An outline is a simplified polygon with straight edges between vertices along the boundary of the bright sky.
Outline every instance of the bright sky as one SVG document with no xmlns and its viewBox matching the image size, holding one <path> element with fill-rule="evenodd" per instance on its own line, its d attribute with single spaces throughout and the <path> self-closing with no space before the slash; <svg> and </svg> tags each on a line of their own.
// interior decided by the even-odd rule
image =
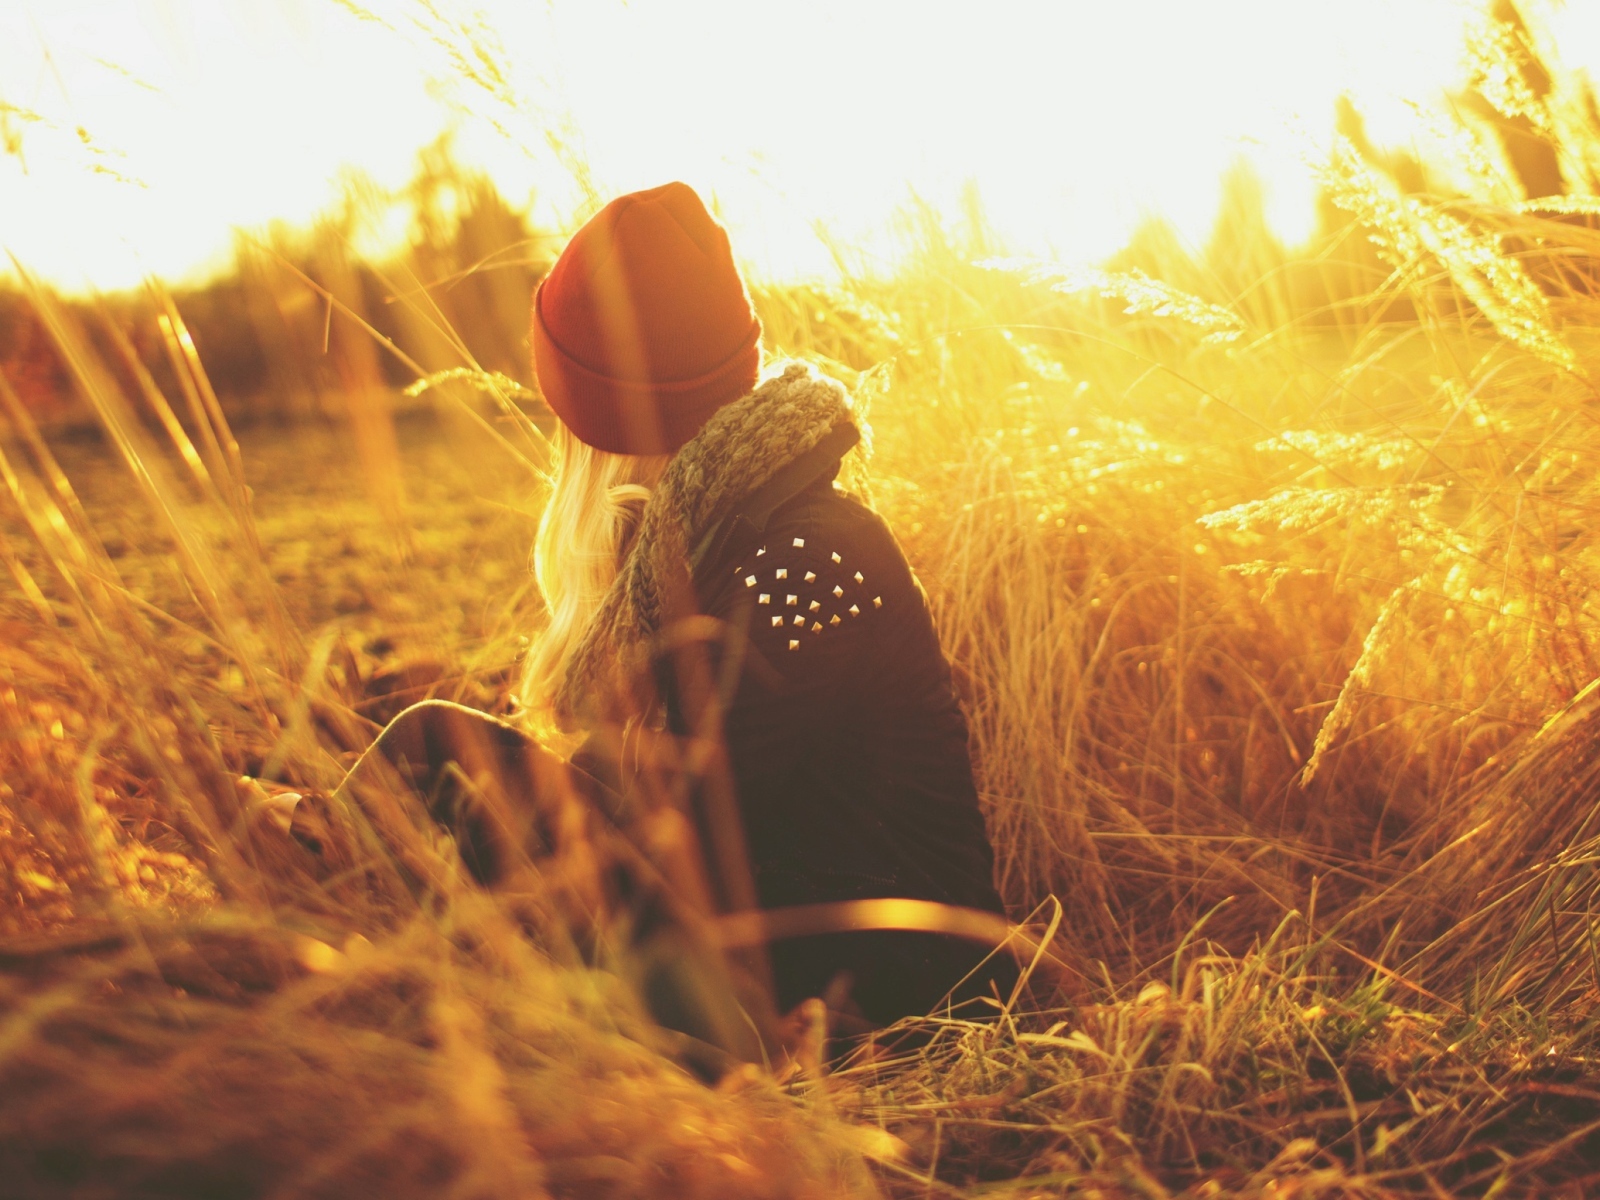
<svg viewBox="0 0 1600 1200">
<path fill-rule="evenodd" d="M 824 270 L 828 259 L 812 228 L 819 221 L 867 257 L 891 253 L 885 231 L 912 192 L 951 208 L 969 178 L 1012 249 L 1086 262 L 1115 250 L 1142 216 L 1160 212 L 1198 243 L 1214 217 L 1219 172 L 1243 154 L 1267 180 L 1273 222 L 1291 240 L 1306 233 L 1313 214 L 1303 135 L 1326 133 L 1337 93 L 1353 92 L 1380 142 L 1408 137 L 1406 96 L 1428 101 L 1458 82 L 1464 0 L 813 0 L 433 0 L 434 13 L 493 33 L 510 71 L 498 96 L 461 79 L 415 0 L 370 0 L 384 22 L 364 21 L 338 0 L 2 0 L 0 17 L 0 137 L 0 227 L 0 241 L 24 263 L 64 285 L 127 286 L 147 270 L 177 277 L 223 261 L 234 226 L 306 218 L 331 204 L 351 167 L 390 187 L 410 176 L 416 150 L 453 122 L 461 158 L 486 166 L 515 203 L 538 191 L 540 215 L 560 220 L 577 195 L 546 137 L 554 129 L 607 195 L 680 177 L 715 198 L 744 259 L 769 276 Z M 1600 4 L 1587 0 L 1554 14 L 1567 60 L 1600 64 Z"/>
</svg>

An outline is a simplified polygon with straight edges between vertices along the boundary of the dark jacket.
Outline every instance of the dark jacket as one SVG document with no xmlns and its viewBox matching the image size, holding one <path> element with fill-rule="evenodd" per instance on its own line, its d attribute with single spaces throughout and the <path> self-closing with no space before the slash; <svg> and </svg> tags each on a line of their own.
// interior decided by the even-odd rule
<svg viewBox="0 0 1600 1200">
<path fill-rule="evenodd" d="M 884 520 L 833 484 L 837 462 L 765 514 L 761 529 L 744 520 L 733 524 L 695 571 L 700 610 L 726 624 L 725 653 L 742 654 L 724 722 L 724 736 L 759 904 L 765 908 L 880 897 L 914 898 L 1003 912 L 992 881 L 993 857 L 974 790 L 965 723 L 922 589 Z M 853 1005 L 874 1025 L 928 1009 L 983 958 L 986 948 L 938 935 L 897 932 L 835 934 L 788 940 L 771 948 L 780 1007 L 849 982 Z M 965 991 L 988 993 L 991 974 L 1003 988 L 1015 976 L 1008 958 L 1004 966 L 987 968 Z M 681 730 L 687 722 L 668 689 L 670 720 Z"/>
</svg>

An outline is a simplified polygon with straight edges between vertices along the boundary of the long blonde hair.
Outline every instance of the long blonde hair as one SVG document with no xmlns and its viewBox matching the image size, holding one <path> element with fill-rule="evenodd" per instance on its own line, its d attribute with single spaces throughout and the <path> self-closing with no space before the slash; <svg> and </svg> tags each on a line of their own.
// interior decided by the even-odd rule
<svg viewBox="0 0 1600 1200">
<path fill-rule="evenodd" d="M 671 456 L 639 456 L 609 453 L 588 446 L 559 424 L 552 442 L 555 452 L 551 493 L 539 524 L 533 552 L 534 575 L 548 612 L 547 624 L 534 639 L 524 662 L 520 691 L 524 722 L 540 737 L 558 740 L 567 732 L 556 717 L 554 703 L 571 656 L 580 641 L 587 622 L 613 582 L 630 547 L 644 507 Z"/>
</svg>

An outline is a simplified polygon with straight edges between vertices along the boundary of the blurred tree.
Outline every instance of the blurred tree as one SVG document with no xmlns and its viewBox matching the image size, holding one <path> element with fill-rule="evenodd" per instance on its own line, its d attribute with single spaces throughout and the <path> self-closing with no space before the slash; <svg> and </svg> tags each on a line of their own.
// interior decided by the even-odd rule
<svg viewBox="0 0 1600 1200">
<path fill-rule="evenodd" d="M 0 287 L 0 371 L 23 402 L 42 423 L 57 423 L 83 415 L 75 402 L 69 376 L 40 320 L 25 297 L 16 290 Z"/>
<path fill-rule="evenodd" d="M 1291 255 L 1271 227 L 1266 210 L 1266 191 L 1259 175 L 1246 158 L 1236 160 L 1223 175 L 1219 212 L 1201 258 L 1217 292 L 1251 324 L 1260 329 L 1277 328 L 1293 320 L 1294 314 L 1285 271 Z"/>
<path fill-rule="evenodd" d="M 463 169 L 454 157 L 452 136 L 446 133 L 419 153 L 417 172 L 403 193 L 412 213 L 409 245 L 387 276 L 393 282 L 408 281 L 383 299 L 399 312 L 407 351 L 430 371 L 466 365 L 463 352 L 481 366 L 527 382 L 530 377 L 526 333 L 531 292 L 551 261 L 552 240 L 532 232 L 526 212 L 510 205 L 487 175 Z"/>
</svg>

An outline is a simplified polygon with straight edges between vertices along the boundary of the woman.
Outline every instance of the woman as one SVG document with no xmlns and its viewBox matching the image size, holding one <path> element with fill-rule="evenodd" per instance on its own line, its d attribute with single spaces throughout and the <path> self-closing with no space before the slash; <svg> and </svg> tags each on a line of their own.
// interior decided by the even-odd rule
<svg viewBox="0 0 1600 1200">
<path fill-rule="evenodd" d="M 665 875 L 724 913 L 897 896 L 1001 914 L 968 757 L 966 729 L 923 594 L 885 522 L 833 483 L 842 458 L 860 437 L 846 389 L 802 364 L 786 363 L 758 381 L 761 329 L 723 232 L 689 186 L 677 183 L 616 198 L 575 235 L 534 295 L 531 336 L 536 378 L 558 420 L 554 489 L 539 528 L 534 563 L 551 619 L 529 654 L 521 687 L 527 734 L 452 705 L 423 704 L 399 716 L 377 743 L 452 829 L 472 873 L 490 885 L 504 877 L 509 859 L 561 841 L 549 794 L 571 783 L 619 829 L 636 825 L 642 813 L 679 813 L 699 837 L 700 867 Z M 838 1029 L 862 1029 L 931 1010 L 944 997 L 989 994 L 1015 980 L 1013 964 L 982 966 L 990 947 L 929 932 L 825 932 L 825 925 L 770 945 L 771 979 L 778 1011 L 825 996 Z M 651 1001 L 665 1024 L 688 1029 L 696 1020 L 667 986 Z M 504 803 L 464 802 L 464 789 L 440 787 L 449 773 L 497 789 Z M 572 735 L 586 737 L 568 769 L 540 747 Z"/>
</svg>

